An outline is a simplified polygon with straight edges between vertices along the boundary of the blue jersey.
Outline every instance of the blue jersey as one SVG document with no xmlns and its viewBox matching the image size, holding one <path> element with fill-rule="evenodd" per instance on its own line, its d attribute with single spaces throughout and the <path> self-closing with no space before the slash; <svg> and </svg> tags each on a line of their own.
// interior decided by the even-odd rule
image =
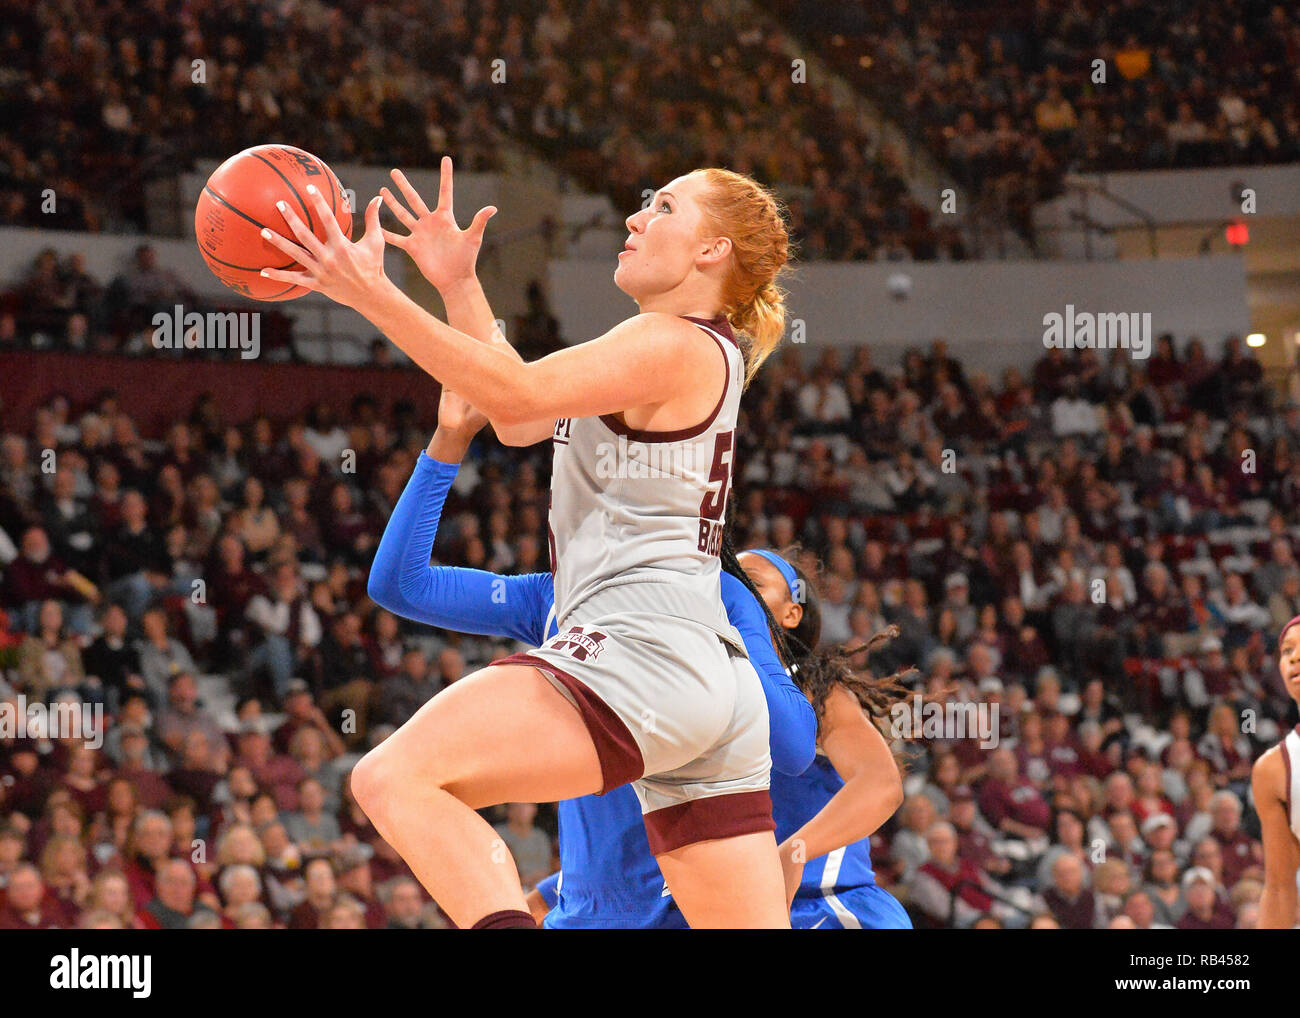
<svg viewBox="0 0 1300 1018">
<path fill-rule="evenodd" d="M 442 507 L 458 467 L 422 455 L 389 521 L 378 548 L 368 584 L 370 598 L 396 614 L 442 628 L 489 636 L 507 636 L 538 647 L 556 633 L 554 591 L 550 573 L 504 576 L 465 568 L 431 568 L 429 562 Z M 664 881 L 649 846 L 638 799 L 630 786 L 622 786 L 602 796 L 592 795 L 558 803 L 561 871 L 538 886 L 552 909 L 544 924 L 553 928 L 684 928 L 686 923 L 665 890 Z M 808 769 L 815 754 L 816 717 L 811 705 L 790 679 L 775 654 L 763 609 L 741 581 L 723 572 L 722 598 L 729 620 L 741 634 L 764 689 L 770 717 L 773 773 L 797 774 Z"/>
<path fill-rule="evenodd" d="M 808 769 L 801 774 L 793 777 L 774 772 L 771 776 L 771 793 L 777 840 L 783 842 L 817 814 L 844 785 L 843 780 L 825 756 L 819 754 Z M 812 897 L 876 883 L 870 855 L 870 841 L 868 837 L 806 862 L 797 897 Z"/>
</svg>

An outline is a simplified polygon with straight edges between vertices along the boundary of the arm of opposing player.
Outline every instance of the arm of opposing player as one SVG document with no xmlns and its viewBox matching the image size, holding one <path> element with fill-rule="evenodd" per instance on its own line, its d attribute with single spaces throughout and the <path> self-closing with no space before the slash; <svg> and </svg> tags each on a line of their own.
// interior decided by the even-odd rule
<svg viewBox="0 0 1300 1018">
<path fill-rule="evenodd" d="M 423 453 L 389 520 L 379 544 L 368 582 L 368 594 L 376 603 L 402 617 L 458 632 L 514 638 L 536 646 L 544 642 L 544 630 L 553 595 L 550 574 L 505 576 L 479 570 L 429 565 L 443 506 L 459 464 L 442 463 Z"/>
<path fill-rule="evenodd" d="M 1285 805 L 1279 794 L 1285 783 L 1285 769 L 1280 750 L 1273 750 L 1261 757 L 1254 766 L 1252 777 L 1252 797 L 1261 824 L 1265 869 L 1265 881 L 1260 903 L 1258 926 L 1263 929 L 1291 929 L 1296 923 L 1297 899 L 1296 873 L 1300 865 L 1300 845 L 1290 828 Z"/>
<path fill-rule="evenodd" d="M 811 704 L 790 678 L 775 652 L 765 615 L 752 594 L 738 578 L 724 572 L 722 576 L 722 599 L 730 621 L 741 634 L 751 661 L 759 676 L 768 706 L 772 765 L 778 772 L 789 775 L 799 775 L 811 765 L 816 753 L 817 721 Z"/>
<path fill-rule="evenodd" d="M 902 803 L 904 797 L 901 776 L 888 744 L 881 733 L 865 714 L 856 698 L 842 687 L 838 686 L 827 696 L 821 734 L 822 749 L 845 784 L 819 812 L 783 844 L 782 849 L 802 843 L 804 858 L 812 859 L 870 836 L 888 820 Z"/>
</svg>

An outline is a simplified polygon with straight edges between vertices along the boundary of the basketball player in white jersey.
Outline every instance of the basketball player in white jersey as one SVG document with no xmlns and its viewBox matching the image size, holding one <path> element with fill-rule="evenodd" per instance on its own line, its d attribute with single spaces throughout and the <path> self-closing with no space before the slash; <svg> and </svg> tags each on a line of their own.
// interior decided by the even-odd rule
<svg viewBox="0 0 1300 1018">
<path fill-rule="evenodd" d="M 463 233 L 454 225 L 450 159 L 444 159 L 438 209 L 431 212 L 399 174 L 393 176 L 413 209 L 398 216 L 412 233 L 400 237 L 380 230 L 377 199 L 366 208 L 366 235 L 354 245 L 325 217 L 328 240 L 318 240 L 289 207 L 280 209 L 300 246 L 267 230 L 263 236 L 303 266 L 304 271 L 264 270 L 268 277 L 306 285 L 362 313 L 428 372 L 487 415 L 503 441 L 523 445 L 550 437 L 554 448 L 551 525 L 558 635 L 540 648 L 481 670 L 442 692 L 355 767 L 352 786 L 359 803 L 457 925 L 490 928 L 533 926 L 514 865 L 477 809 L 508 801 L 552 801 L 597 793 L 634 781 L 653 851 L 675 900 L 691 926 L 778 927 L 790 925 L 768 794 L 768 721 L 761 686 L 721 605 L 718 561 L 741 388 L 779 341 L 784 328 L 783 297 L 775 282 L 789 255 L 783 214 L 771 194 L 746 177 L 719 169 L 698 170 L 674 180 L 626 222 L 630 234 L 614 278 L 641 310 L 603 336 L 528 364 L 494 339 L 494 319 L 473 269 L 489 208 Z M 383 273 L 385 238 L 403 245 L 444 298 L 454 329 L 412 303 Z M 310 199 L 317 216 L 325 206 L 315 192 Z"/>
<path fill-rule="evenodd" d="M 1258 928 L 1291 929 L 1297 923 L 1297 872 L 1300 868 L 1300 726 L 1296 726 L 1277 746 L 1264 753 L 1254 764 L 1252 775 L 1252 798 L 1261 823 L 1265 870 L 1265 886 L 1260 903 Z M 1279 669 L 1287 692 L 1300 704 L 1300 615 L 1286 624 L 1279 638 Z"/>
</svg>

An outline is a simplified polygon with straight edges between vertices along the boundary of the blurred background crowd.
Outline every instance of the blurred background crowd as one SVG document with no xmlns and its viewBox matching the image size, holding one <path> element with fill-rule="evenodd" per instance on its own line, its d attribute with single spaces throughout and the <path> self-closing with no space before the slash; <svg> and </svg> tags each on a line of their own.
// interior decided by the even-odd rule
<svg viewBox="0 0 1300 1018">
<path fill-rule="evenodd" d="M 1294 7 L 1255 0 L 1169 3 L 1153 18 L 1136 0 L 1072 0 L 1069 4 L 908 0 L 870 6 L 783 0 L 676 3 L 450 0 L 441 4 L 231 0 L 4 0 L 0 50 L 0 211 L 6 221 L 66 229 L 146 229 L 145 183 L 202 157 L 217 159 L 270 138 L 307 138 L 326 161 L 428 166 L 449 150 L 467 170 L 497 169 L 507 143 L 537 154 L 619 208 L 639 199 L 642 187 L 703 165 L 723 163 L 773 183 L 788 203 L 806 260 L 960 259 L 969 256 L 964 239 L 912 199 L 905 184 L 914 156 L 865 127 L 855 108 L 825 86 L 798 83 L 796 62 L 825 61 L 906 132 L 910 143 L 973 195 L 975 218 L 1012 226 L 1033 244 L 1032 206 L 1057 193 L 1066 172 L 1287 162 L 1300 157 L 1300 19 Z M 42 198 L 51 187 L 61 196 L 57 214 L 43 214 Z"/>
<path fill-rule="evenodd" d="M 826 643 L 850 650 L 853 665 L 879 674 L 916 665 L 910 684 L 928 700 L 999 704 L 998 745 L 926 739 L 908 744 L 908 800 L 874 842 L 878 872 L 922 924 L 1250 926 L 1260 889 L 1260 844 L 1248 793 L 1250 763 L 1297 719 L 1275 671 L 1275 632 L 1300 610 L 1296 533 L 1300 503 L 1300 407 L 1274 399 L 1248 349 L 1232 337 L 1213 361 L 1198 340 L 1161 337 L 1149 361 L 1056 351 L 996 379 L 962 368 L 940 340 L 894 364 L 876 364 L 868 347 L 822 352 L 787 344 L 746 392 L 730 514 L 737 546 L 791 547 L 818 582 Z M 362 392 L 348 406 L 316 405 L 301 417 L 229 419 L 216 399 L 202 397 L 154 434 L 138 426 L 134 410 L 109 389 L 81 405 L 54 391 L 24 425 L 0 436 L 0 696 L 103 706 L 107 729 L 101 749 L 38 738 L 0 742 L 0 923 L 10 925 L 410 926 L 445 922 L 349 797 L 346 775 L 353 761 L 440 689 L 514 647 L 411 625 L 368 602 L 365 584 L 377 539 L 432 429 L 433 396 L 418 407 Z M 506 450 L 485 432 L 462 468 L 443 515 L 434 561 L 514 574 L 544 569 L 549 446 Z M 554 869 L 554 808 L 519 804 L 491 813 L 530 884 Z M 868 655 L 865 641 L 892 622 L 900 636 Z"/>
</svg>

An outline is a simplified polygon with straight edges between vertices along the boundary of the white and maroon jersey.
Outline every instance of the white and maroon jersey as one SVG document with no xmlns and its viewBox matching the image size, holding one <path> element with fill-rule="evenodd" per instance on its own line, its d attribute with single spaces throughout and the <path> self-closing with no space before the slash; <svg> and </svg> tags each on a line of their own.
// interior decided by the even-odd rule
<svg viewBox="0 0 1300 1018">
<path fill-rule="evenodd" d="M 560 628 L 573 609 L 600 591 L 619 585 L 643 584 L 635 593 L 639 608 L 703 623 L 744 652 L 740 637 L 729 623 L 721 602 L 719 553 L 731 480 L 736 427 L 744 376 L 743 357 L 729 323 L 722 317 L 709 321 L 690 317 L 717 345 L 726 365 L 726 378 L 714 409 L 699 425 L 673 432 L 644 432 L 627 427 L 616 415 L 560 419 L 555 422 L 549 532 L 557 618 Z"/>
<path fill-rule="evenodd" d="M 1300 841 L 1300 724 L 1282 740 L 1280 746 L 1285 768 L 1285 798 L 1289 824 L 1291 831 Z"/>
</svg>

